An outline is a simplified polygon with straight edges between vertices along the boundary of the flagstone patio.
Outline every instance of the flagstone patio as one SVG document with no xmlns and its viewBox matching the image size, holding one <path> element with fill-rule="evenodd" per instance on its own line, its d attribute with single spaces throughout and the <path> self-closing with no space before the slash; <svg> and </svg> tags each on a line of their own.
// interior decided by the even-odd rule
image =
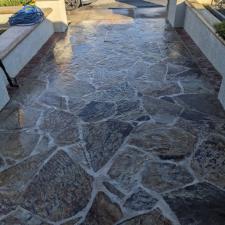
<svg viewBox="0 0 225 225">
<path fill-rule="evenodd" d="M 70 15 L 72 23 L 66 35 L 56 34 L 18 76 L 20 88 L 11 90 L 11 101 L 0 113 L 0 225 L 20 224 L 25 225 L 39 225 L 56 224 L 71 225 L 75 224 L 94 225 L 225 225 L 225 112 L 217 98 L 217 92 L 221 81 L 219 76 L 183 30 L 172 30 L 165 21 L 163 8 L 149 9 L 133 9 L 133 14 L 127 9 L 107 10 L 101 9 L 91 10 L 89 19 L 85 10 L 76 12 L 80 15 L 85 14 L 85 20 L 77 22 L 75 15 Z"/>
</svg>

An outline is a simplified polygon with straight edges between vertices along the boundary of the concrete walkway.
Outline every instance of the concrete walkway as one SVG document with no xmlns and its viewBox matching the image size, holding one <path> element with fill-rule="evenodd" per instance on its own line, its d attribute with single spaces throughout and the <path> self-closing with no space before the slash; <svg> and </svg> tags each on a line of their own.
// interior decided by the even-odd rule
<svg viewBox="0 0 225 225">
<path fill-rule="evenodd" d="M 12 100 L 0 114 L 0 225 L 47 225 L 51 224 L 76 225 L 219 225 L 225 225 L 225 113 L 217 99 L 217 91 L 220 84 L 220 77 L 189 38 L 183 31 L 176 32 L 165 23 L 165 8 L 110 9 L 78 10 L 70 15 L 71 25 L 67 35 L 55 35 L 21 73 L 18 79 L 21 88 L 11 90 Z"/>
</svg>

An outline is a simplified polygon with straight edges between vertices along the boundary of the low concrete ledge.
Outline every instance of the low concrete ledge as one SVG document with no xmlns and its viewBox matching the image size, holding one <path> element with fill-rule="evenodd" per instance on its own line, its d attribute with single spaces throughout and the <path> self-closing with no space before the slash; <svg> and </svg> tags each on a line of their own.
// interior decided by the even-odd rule
<svg viewBox="0 0 225 225">
<path fill-rule="evenodd" d="M 44 11 L 45 15 L 45 19 L 40 24 L 29 26 L 11 27 L 0 36 L 0 57 L 7 71 L 11 77 L 16 77 L 21 70 L 33 57 L 52 35 L 55 32 L 64 32 L 67 30 L 68 26 L 64 0 L 38 0 L 35 4 L 39 7 Z M 0 111 L 9 100 L 7 89 L 6 90 L 7 82 L 4 72 L 0 68 Z M 0 23 L 6 23 L 11 15 L 18 11 L 22 7 L 0 7 Z"/>
<path fill-rule="evenodd" d="M 196 2 L 186 1 L 186 10 L 184 24 L 184 29 L 198 46 L 204 54 L 213 65 L 217 71 L 221 74 L 223 78 L 219 93 L 219 98 L 225 109 L 225 50 L 225 42 L 216 32 L 214 28 L 214 24 L 221 22 L 217 18 L 212 15 L 202 4 Z"/>
<path fill-rule="evenodd" d="M 5 32 L 0 36 L 0 59 L 1 59 L 5 58 L 8 54 L 28 36 L 31 32 L 35 30 L 35 28 L 39 26 L 41 24 L 35 24 L 37 25 L 29 26 L 15 26 L 11 27 Z M 21 8 L 15 7 L 14 7 L 10 10 L 4 11 L 6 12 L 10 12 L 10 14 L 4 14 L 7 15 L 9 18 L 9 15 L 19 11 L 17 10 Z M 52 9 L 43 9 L 44 14 L 47 19 L 48 15 L 52 12 Z M 2 10 L 3 9 L 0 9 L 0 14 Z"/>
<path fill-rule="evenodd" d="M 7 71 L 11 77 L 15 77 L 21 70 L 32 58 L 47 41 L 52 35 L 54 32 L 54 27 L 51 21 L 48 20 L 48 17 L 51 13 L 52 9 L 43 9 L 46 17 L 40 24 L 38 24 L 31 26 L 18 26 L 20 27 L 15 26 L 11 27 L 0 36 L 0 57 Z M 7 82 L 4 72 L 0 68 L 0 111 L 9 100 L 8 92 L 6 87 L 8 83 Z"/>
<path fill-rule="evenodd" d="M 222 104 L 225 109 L 225 61 L 224 63 L 225 55 L 225 42 L 216 32 L 214 28 L 214 24 L 221 22 L 210 12 L 205 8 L 203 4 L 210 4 L 212 0 L 186 0 L 184 3 L 183 0 L 169 0 L 168 7 L 168 19 L 173 27 L 182 27 L 189 34 L 192 39 L 198 46 L 215 68 L 219 72 L 223 78 L 218 97 Z"/>
</svg>

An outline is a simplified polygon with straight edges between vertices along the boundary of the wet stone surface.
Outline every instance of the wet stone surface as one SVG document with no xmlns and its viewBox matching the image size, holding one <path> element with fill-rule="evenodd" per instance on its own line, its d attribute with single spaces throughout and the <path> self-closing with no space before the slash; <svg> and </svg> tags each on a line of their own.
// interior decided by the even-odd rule
<svg viewBox="0 0 225 225">
<path fill-rule="evenodd" d="M 0 181 L 0 185 L 1 189 L 8 191 L 19 191 L 25 187 L 25 186 L 34 175 L 42 164 L 45 159 L 55 150 L 53 149 L 40 154 L 38 154 L 33 156 L 25 160 L 19 164 L 17 164 L 3 171 L 0 175 L 1 179 Z"/>
<path fill-rule="evenodd" d="M 113 103 L 107 102 L 97 102 L 93 101 L 91 102 L 83 108 L 79 114 L 83 121 L 88 122 L 93 122 L 104 119 L 105 118 L 109 117 L 115 113 L 115 108 Z"/>
<path fill-rule="evenodd" d="M 118 225 L 134 225 L 138 224 L 143 225 L 150 225 L 148 224 L 157 225 L 172 225 L 172 222 L 170 220 L 163 216 L 159 209 L 155 209 L 157 210 L 150 211 L 149 213 L 137 216 L 123 222 Z"/>
<path fill-rule="evenodd" d="M 127 208 L 137 211 L 145 210 L 149 210 L 153 208 L 157 202 L 158 201 L 157 199 L 153 197 L 144 190 L 140 188 L 138 188 L 125 202 L 124 206 Z"/>
<path fill-rule="evenodd" d="M 10 89 L 11 100 L 0 113 L 0 225 L 7 225 L 146 225 L 225 225 L 225 112 L 217 99 L 221 78 L 204 56 L 184 31 L 171 28 L 165 21 L 166 9 L 162 7 L 108 10 L 106 5 L 102 8 L 95 8 L 93 3 L 92 8 L 86 7 L 67 13 L 71 23 L 67 33 L 54 35 L 17 77 L 20 87 Z M 136 4 L 137 0 L 132 0 L 132 4 Z"/>
<path fill-rule="evenodd" d="M 106 99 L 109 101 L 118 101 L 126 99 L 130 99 L 135 98 L 135 91 L 131 85 L 127 82 L 123 82 L 116 85 L 109 85 L 103 86 L 100 88 L 94 93 L 87 96 L 87 99 L 91 101 L 91 100 L 100 101 L 105 101 Z"/>
<path fill-rule="evenodd" d="M 88 213 L 88 214 L 85 220 L 82 224 L 83 225 L 96 225 L 105 224 L 112 225 L 114 224 L 121 219 L 123 215 L 120 208 L 117 204 L 112 202 L 108 196 L 104 193 L 103 192 L 99 192 L 96 196 L 92 205 L 92 207 Z"/>
<path fill-rule="evenodd" d="M 31 157 L 27 159 L 16 165 L 6 169 L 0 173 L 0 216 L 4 216 L 4 214 L 8 214 L 9 213 L 17 207 L 21 201 L 20 202 L 20 197 L 22 194 L 27 185 L 46 159 L 50 156 L 50 154 L 55 150 L 53 149 L 51 150 L 46 152 L 42 154 L 38 154 Z"/>
<path fill-rule="evenodd" d="M 54 139 L 57 144 L 62 144 L 60 145 L 67 144 L 71 144 L 75 143 L 80 140 L 79 139 L 79 133 L 77 123 L 77 119 L 74 115 L 64 111 L 54 110 L 51 110 L 47 111 L 42 120 L 40 125 L 40 129 L 44 132 L 49 133 Z"/>
<path fill-rule="evenodd" d="M 55 86 L 56 90 L 57 90 L 63 95 L 64 95 L 75 98 L 79 98 L 85 95 L 87 95 L 95 91 L 95 87 L 89 83 L 85 81 L 81 81 L 73 79 L 69 80 L 60 80 L 55 82 L 57 83 Z"/>
<path fill-rule="evenodd" d="M 1 149 L 1 154 L 6 157 L 10 157 L 12 159 L 19 160 L 17 159 L 22 159 L 30 155 L 34 148 L 38 142 L 39 138 L 39 136 L 37 133 L 33 133 L 25 131 L 22 131 L 18 132 L 0 132 L 0 145 L 5 147 Z"/>
<path fill-rule="evenodd" d="M 41 96 L 39 101 L 42 103 L 46 104 L 46 105 L 55 107 L 61 109 L 66 110 L 67 108 L 66 104 L 66 100 L 65 97 L 61 96 L 56 93 L 52 92 L 49 92 L 45 93 L 45 94 Z"/>
<path fill-rule="evenodd" d="M 219 101 L 216 96 L 207 94 L 197 94 L 199 95 L 192 94 L 188 94 L 186 95 L 182 95 L 177 97 L 177 101 L 185 107 L 189 107 L 188 108 L 213 116 L 222 117 L 220 118 L 225 118 L 225 113 L 220 102 Z"/>
<path fill-rule="evenodd" d="M 179 106 L 170 102 L 166 101 L 162 99 L 155 98 L 148 96 L 144 96 L 143 99 L 144 107 L 146 110 L 152 117 L 156 122 L 163 123 L 171 123 L 176 119 L 177 119 L 179 115 L 181 112 L 182 108 Z"/>
<path fill-rule="evenodd" d="M 207 180 L 216 184 L 222 188 L 225 188 L 225 140 L 224 136 L 216 135 L 211 135 L 199 146 L 192 159 L 192 166 L 196 173 L 200 178 L 204 177 Z"/>
<path fill-rule="evenodd" d="M 151 162 L 146 165 L 146 167 L 142 174 L 142 183 L 146 188 L 159 192 L 163 192 L 167 191 L 184 186 L 185 185 L 192 182 L 193 180 L 192 176 L 190 174 L 184 167 L 175 165 L 176 164 L 166 163 Z"/>
<path fill-rule="evenodd" d="M 182 129 L 177 127 L 173 127 L 162 125 L 158 125 L 146 122 L 139 126 L 133 131 L 129 137 L 128 142 L 129 144 L 134 145 L 143 149 L 147 152 L 151 153 L 157 156 L 162 159 L 168 159 L 179 160 L 185 158 L 185 156 L 188 156 L 193 152 L 196 141 L 196 138 L 191 133 L 187 132 Z"/>
<path fill-rule="evenodd" d="M 199 183 L 201 184 L 196 184 L 164 195 L 165 200 L 170 206 L 175 213 L 179 220 L 182 225 L 188 225 L 192 224 L 207 225 L 215 224 L 218 225 L 223 225 L 225 220 L 225 213 L 224 215 L 225 207 L 225 193 L 219 189 L 212 185 L 205 183 Z"/>
<path fill-rule="evenodd" d="M 112 184 L 108 182 L 103 182 L 103 184 L 109 192 L 113 193 L 113 194 L 122 199 L 123 198 L 126 196 Z"/>
<path fill-rule="evenodd" d="M 27 188 L 23 195 L 22 200 L 22 206 L 26 209 L 43 217 L 56 221 L 60 220 L 65 219 L 72 216 L 84 208 L 87 204 L 91 195 L 92 187 L 92 177 L 87 174 L 77 163 L 73 162 L 71 158 L 67 154 L 62 151 L 59 151 L 51 158 L 34 178 Z"/>
<path fill-rule="evenodd" d="M 116 157 L 108 173 L 111 178 L 118 182 L 121 186 L 123 188 L 126 190 L 131 190 L 133 186 L 137 183 L 137 178 L 136 176 L 140 171 L 143 166 L 144 162 L 149 159 L 147 158 L 145 154 L 135 149 L 136 148 L 127 147 L 125 150 Z"/>
<path fill-rule="evenodd" d="M 38 119 L 41 113 L 41 111 L 40 110 L 36 110 L 28 107 L 29 108 L 24 107 L 19 104 L 14 104 L 10 102 L 1 112 L 0 117 L 0 121 L 1 121 L 0 125 L 0 129 L 7 130 L 14 130 L 19 129 L 30 128 L 35 126 Z"/>
<path fill-rule="evenodd" d="M 125 138 L 128 136 L 132 129 L 132 127 L 129 123 L 123 122 L 116 120 L 109 120 L 105 122 L 95 123 L 90 124 L 84 127 L 84 139 L 86 143 L 86 148 L 88 152 L 91 162 L 92 168 L 93 166 L 94 171 L 96 171 L 103 167 L 112 157 L 123 143 Z"/>
<path fill-rule="evenodd" d="M 31 214 L 30 212 L 23 209 L 19 209 L 9 215 L 5 218 L 1 220 L 0 219 L 0 224 L 3 225 L 14 225 L 18 224 L 23 225 L 49 225 L 51 224 L 43 221 L 39 218 Z"/>
<path fill-rule="evenodd" d="M 142 121 L 147 121 L 151 119 L 149 114 L 145 111 L 141 105 L 141 102 L 137 100 L 136 101 L 122 100 L 117 102 L 116 101 L 117 109 L 116 118 L 120 120 L 131 121 L 137 121 L 135 122 Z"/>
</svg>

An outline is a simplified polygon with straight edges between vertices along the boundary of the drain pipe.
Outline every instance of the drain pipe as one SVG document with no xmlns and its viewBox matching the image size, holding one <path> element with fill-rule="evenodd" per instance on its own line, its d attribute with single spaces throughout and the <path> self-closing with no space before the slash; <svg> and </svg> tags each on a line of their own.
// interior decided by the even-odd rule
<svg viewBox="0 0 225 225">
<path fill-rule="evenodd" d="M 10 76 L 6 70 L 6 69 L 1 59 L 0 60 L 0 66 L 5 74 L 6 77 L 8 82 L 11 87 L 19 87 L 18 83 L 17 82 L 16 78 L 14 78 L 14 79 L 10 77 Z"/>
</svg>

